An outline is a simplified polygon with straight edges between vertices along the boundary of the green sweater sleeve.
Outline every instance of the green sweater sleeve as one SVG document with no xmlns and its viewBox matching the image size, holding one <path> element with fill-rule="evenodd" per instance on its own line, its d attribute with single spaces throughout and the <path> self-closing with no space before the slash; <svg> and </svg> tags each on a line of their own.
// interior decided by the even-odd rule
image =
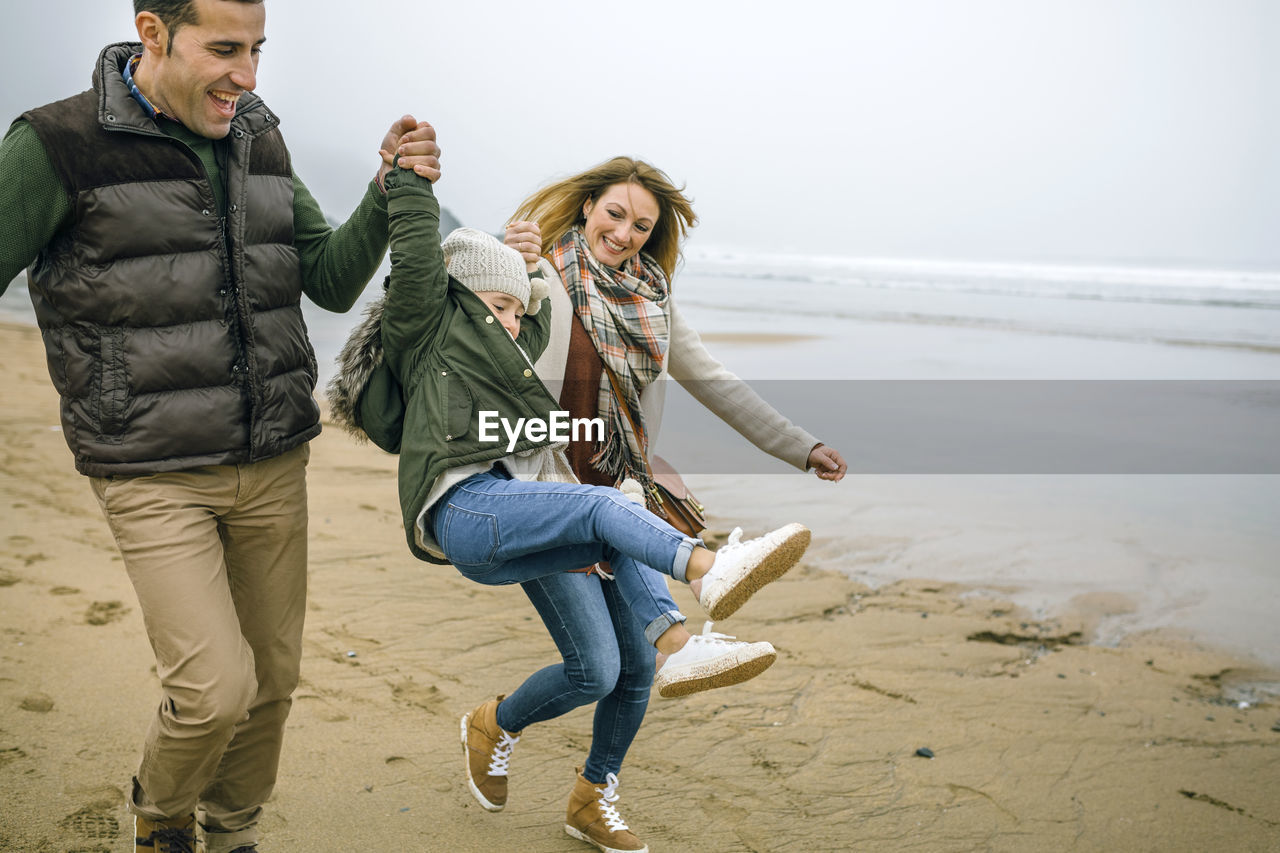
<svg viewBox="0 0 1280 853">
<path fill-rule="evenodd" d="M 0 143 L 0 222 L 4 223 L 0 230 L 0 293 L 4 292 L 20 271 L 29 266 L 71 216 L 71 204 L 36 133 L 26 121 L 18 120 L 13 123 Z"/>
<path fill-rule="evenodd" d="M 329 311 L 344 312 L 350 309 L 380 265 L 387 249 L 387 200 L 372 180 L 357 207 L 344 223 L 336 229 L 329 226 L 319 205 L 295 172 L 294 177 L 294 214 L 295 244 L 300 256 L 304 293 L 319 306 Z"/>
</svg>

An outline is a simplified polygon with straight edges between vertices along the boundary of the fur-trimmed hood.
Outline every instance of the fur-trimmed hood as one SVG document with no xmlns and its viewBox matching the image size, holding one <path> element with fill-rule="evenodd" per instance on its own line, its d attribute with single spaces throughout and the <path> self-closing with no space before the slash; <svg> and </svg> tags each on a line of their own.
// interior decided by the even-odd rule
<svg viewBox="0 0 1280 853">
<path fill-rule="evenodd" d="M 354 328 L 337 356 L 338 370 L 325 388 L 333 422 L 362 442 L 370 440 L 363 423 L 359 402 L 375 371 L 383 367 L 382 319 L 385 300 L 385 294 L 365 307 L 362 321 Z"/>
</svg>

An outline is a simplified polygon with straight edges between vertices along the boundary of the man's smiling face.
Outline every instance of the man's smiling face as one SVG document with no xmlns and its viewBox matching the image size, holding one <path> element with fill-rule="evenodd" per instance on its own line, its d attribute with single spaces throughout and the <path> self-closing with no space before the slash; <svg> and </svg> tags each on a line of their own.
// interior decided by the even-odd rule
<svg viewBox="0 0 1280 853">
<path fill-rule="evenodd" d="M 140 89 L 157 108 L 201 136 L 216 140 L 227 135 L 240 96 L 256 87 L 256 73 L 261 46 L 265 39 L 265 4 L 235 0 L 195 0 L 196 22 L 179 26 L 173 34 L 171 47 L 169 30 L 152 15 L 144 13 L 138 17 L 139 32 L 144 42 L 144 57 L 136 78 Z"/>
</svg>

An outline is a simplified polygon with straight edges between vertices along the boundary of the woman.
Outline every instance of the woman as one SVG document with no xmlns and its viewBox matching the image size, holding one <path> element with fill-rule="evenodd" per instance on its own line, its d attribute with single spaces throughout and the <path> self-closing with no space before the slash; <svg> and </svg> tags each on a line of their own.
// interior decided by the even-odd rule
<svg viewBox="0 0 1280 853">
<path fill-rule="evenodd" d="M 519 207 L 504 242 L 521 253 L 531 273 L 537 266 L 551 284 L 551 325 L 547 347 L 534 368 L 552 388 L 561 388 L 560 404 L 574 418 L 603 418 L 609 431 L 601 448 L 582 443 L 570 444 L 569 459 L 581 483 L 613 486 L 631 478 L 647 485 L 647 458 L 660 425 L 665 378 L 680 380 L 700 402 L 766 452 L 831 482 L 842 480 L 847 468 L 842 456 L 784 418 L 708 353 L 671 300 L 670 287 L 682 240 L 696 220 L 690 201 L 662 172 L 644 162 L 619 157 L 537 191 Z M 570 796 L 565 830 L 605 851 L 647 851 L 617 811 L 618 772 L 646 711 L 656 666 L 664 662 L 644 640 L 644 627 L 629 615 L 616 587 L 593 572 L 566 571 L 521 584 L 557 643 L 564 662 L 542 671 L 566 684 L 566 702 L 596 703 L 591 749 Z M 477 740 L 495 745 L 486 757 L 490 774 L 506 779 L 515 735 L 527 726 L 564 712 L 511 707 L 512 703 L 492 700 L 467 716 L 473 720 L 482 710 L 496 728 Z M 613 372 L 619 390 L 615 394 L 605 366 Z"/>
</svg>

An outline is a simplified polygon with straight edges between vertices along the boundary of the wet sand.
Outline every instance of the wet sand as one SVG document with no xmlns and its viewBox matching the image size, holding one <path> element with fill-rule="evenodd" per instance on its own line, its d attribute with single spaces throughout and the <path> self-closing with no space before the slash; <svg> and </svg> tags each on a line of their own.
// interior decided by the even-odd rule
<svg viewBox="0 0 1280 853">
<path fill-rule="evenodd" d="M 778 664 L 749 684 L 678 700 L 655 699 L 622 775 L 620 811 L 654 851 L 1025 850 L 1273 850 L 1280 831 L 1280 704 L 1272 700 L 1242 707 L 1239 686 L 1275 677 L 1240 657 L 1160 633 L 1130 634 L 1108 646 L 1088 644 L 1098 615 L 1125 604 L 1101 599 L 1051 618 L 1025 613 L 995 592 L 917 577 L 869 587 L 809 560 L 716 628 L 778 646 Z M 262 826 L 264 851 L 591 849 L 566 837 L 561 826 L 575 766 L 585 757 L 591 717 L 586 709 L 526 731 L 514 757 L 510 804 L 502 814 L 487 814 L 471 799 L 462 776 L 456 719 L 483 698 L 512 689 L 526 673 L 554 660 L 554 646 L 518 589 L 478 587 L 446 568 L 418 563 L 406 552 L 396 502 L 393 458 L 328 428 L 313 446 L 311 469 L 311 587 L 302 681 L 290 721 L 280 781 Z M 3 324 L 0 366 L 5 377 L 0 478 L 0 851 L 128 851 L 124 794 L 158 689 L 136 601 L 86 480 L 76 473 L 57 424 L 57 408 L 36 329 Z M 840 530 L 815 527 L 815 550 L 825 566 L 843 548 Z M 694 620 L 701 615 L 686 590 L 676 598 Z"/>
</svg>

